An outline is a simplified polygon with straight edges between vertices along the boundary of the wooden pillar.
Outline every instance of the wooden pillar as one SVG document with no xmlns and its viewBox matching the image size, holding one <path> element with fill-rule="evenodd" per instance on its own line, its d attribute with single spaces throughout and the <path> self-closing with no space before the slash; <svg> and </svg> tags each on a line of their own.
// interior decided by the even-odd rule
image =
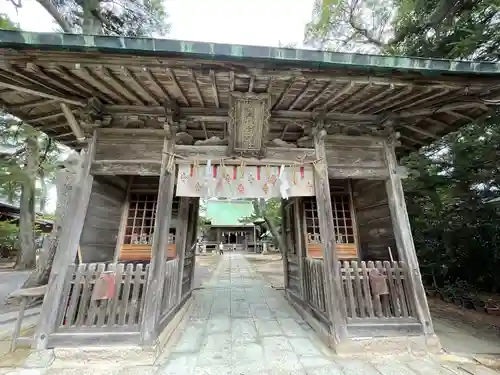
<svg viewBox="0 0 500 375">
<path fill-rule="evenodd" d="M 43 304 L 34 339 L 33 347 L 37 349 L 43 349 L 47 348 L 49 335 L 56 329 L 58 313 L 60 306 L 66 275 L 68 268 L 74 261 L 77 252 L 92 189 L 93 177 L 90 170 L 95 153 L 96 136 L 95 131 L 83 156 L 83 162 L 77 174 L 78 176 L 73 187 L 70 200 L 66 211 L 64 224 L 62 226 L 59 240 L 48 284 L 48 288 L 44 298 Z"/>
<path fill-rule="evenodd" d="M 141 323 L 141 340 L 143 344 L 152 344 L 157 335 L 157 329 L 160 312 L 163 290 L 166 267 L 166 250 L 168 247 L 168 243 L 172 206 L 173 194 L 175 179 L 175 163 L 169 163 L 170 156 L 173 152 L 174 144 L 174 140 L 165 138 L 162 156 L 161 172 L 159 184 L 159 189 L 157 203 L 155 225 L 151 250 L 152 254 L 148 276 L 144 308 Z"/>
<path fill-rule="evenodd" d="M 345 309 L 340 305 L 345 303 L 343 296 L 340 274 L 340 269 L 335 249 L 335 234 L 333 216 L 332 211 L 331 198 L 324 140 L 327 132 L 323 129 L 318 129 L 314 137 L 314 141 L 316 157 L 319 161 L 314 168 L 314 181 L 320 230 L 321 242 L 323 249 L 323 258 L 325 290 L 327 309 L 331 324 L 332 344 L 335 345 L 344 340 L 347 336 L 347 330 L 346 325 L 347 319 L 344 313 Z"/>
<path fill-rule="evenodd" d="M 301 296 L 304 302 L 306 298 L 305 293 L 306 288 L 305 277 L 305 267 L 304 263 L 305 253 L 305 242 L 303 236 L 301 214 L 302 216 L 301 203 L 301 199 L 297 196 L 294 200 L 294 225 L 293 229 L 294 229 L 295 246 L 296 246 L 299 265 L 300 289 Z"/>
<path fill-rule="evenodd" d="M 389 205 L 397 247 L 399 259 L 405 262 L 408 267 L 410 276 L 410 283 L 412 296 L 415 302 L 416 312 L 423 327 L 424 334 L 429 335 L 434 333 L 431 317 L 423 284 L 420 272 L 418 260 L 412 236 L 410 224 L 407 211 L 401 179 L 396 173 L 397 161 L 394 149 L 394 145 L 386 142 L 384 146 L 386 160 L 389 171 L 389 178 L 386 183 L 387 192 Z"/>
<path fill-rule="evenodd" d="M 120 224 L 119 231 L 117 235 L 114 258 L 113 260 L 116 264 L 118 262 L 120 254 L 124 239 L 127 224 L 130 202 L 130 193 L 133 180 L 133 176 L 130 176 L 128 180 L 126 189 L 125 200 L 122 206 L 122 211 Z"/>
<path fill-rule="evenodd" d="M 289 288 L 289 281 L 288 258 L 288 249 L 289 243 L 287 233 L 288 229 L 289 231 L 288 225 L 289 221 L 288 216 L 289 211 L 286 206 L 287 201 L 283 199 L 281 201 L 281 219 L 282 223 L 281 224 L 283 240 L 283 244 L 285 245 L 285 249 L 280 249 L 282 256 L 284 276 L 284 288 L 287 289 Z"/>
<path fill-rule="evenodd" d="M 196 258 L 197 254 L 193 245 L 196 241 L 198 225 L 199 215 L 199 198 L 195 198 L 192 204 L 190 216 L 192 218 L 191 225 L 188 231 L 187 238 L 187 249 L 192 255 L 192 262 L 190 270 L 190 282 L 189 280 L 190 285 L 189 290 L 192 291 L 194 283 L 195 270 L 196 266 Z"/>
<path fill-rule="evenodd" d="M 178 267 L 178 280 L 177 303 L 180 303 L 182 296 L 182 285 L 186 252 L 187 241 L 189 220 L 190 214 L 190 197 L 180 197 L 180 201 L 177 222 L 178 220 L 176 231 L 176 247 L 177 255 L 179 260 Z"/>
</svg>

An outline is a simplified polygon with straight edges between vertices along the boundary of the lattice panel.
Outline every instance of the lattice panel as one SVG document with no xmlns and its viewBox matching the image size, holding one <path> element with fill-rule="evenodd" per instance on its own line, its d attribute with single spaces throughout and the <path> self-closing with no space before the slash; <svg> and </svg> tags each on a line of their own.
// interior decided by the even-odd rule
<svg viewBox="0 0 500 375">
<path fill-rule="evenodd" d="M 147 244 L 151 245 L 153 240 L 153 234 L 155 225 L 157 202 L 157 193 L 131 193 L 130 198 L 129 208 L 124 239 L 123 243 L 126 244 L 146 245 Z M 175 228 L 170 228 L 169 244 L 175 243 Z"/>
<path fill-rule="evenodd" d="M 330 185 L 332 210 L 336 241 L 339 258 L 345 259 L 357 257 L 357 243 L 351 193 L 347 180 L 330 180 Z M 316 199 L 313 197 L 305 197 L 303 206 L 307 246 L 310 256 L 321 257 L 321 239 Z"/>
</svg>

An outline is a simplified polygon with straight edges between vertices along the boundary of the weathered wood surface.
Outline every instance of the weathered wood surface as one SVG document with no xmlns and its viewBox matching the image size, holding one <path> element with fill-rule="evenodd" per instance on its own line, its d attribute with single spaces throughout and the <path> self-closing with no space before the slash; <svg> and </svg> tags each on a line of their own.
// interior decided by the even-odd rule
<svg viewBox="0 0 500 375">
<path fill-rule="evenodd" d="M 96 177 L 93 182 L 91 195 L 80 240 L 80 249 L 84 263 L 104 262 L 111 261 L 114 256 L 118 235 L 122 212 L 122 207 L 125 200 L 125 191 L 119 189 L 109 185 L 104 181 Z"/>
<path fill-rule="evenodd" d="M 340 274 L 337 265 L 337 256 L 335 252 L 335 230 L 332 213 L 332 206 L 330 196 L 330 189 L 328 175 L 328 171 L 325 161 L 326 160 L 324 138 L 327 132 L 319 128 L 314 138 L 316 157 L 320 161 L 315 168 L 314 178 L 321 238 L 323 246 L 324 274 L 327 316 L 329 317 L 332 331 L 332 339 L 335 344 L 339 343 L 347 337 L 346 320 L 342 307 L 345 302 L 341 290 Z"/>
<path fill-rule="evenodd" d="M 408 216 L 401 179 L 396 173 L 397 163 L 394 147 L 386 142 L 384 149 L 390 176 L 386 183 L 387 194 L 395 236 L 399 258 L 407 264 L 409 270 L 409 288 L 415 303 L 415 307 L 417 315 L 422 324 L 424 333 L 430 336 L 434 331 L 429 309 L 425 292 L 423 285 L 417 256 L 412 236 L 411 228 Z"/>
<path fill-rule="evenodd" d="M 150 265 L 150 271 L 148 275 L 148 284 L 146 292 L 146 302 L 142 319 L 141 334 L 141 339 L 143 344 L 151 344 L 156 337 L 156 330 L 159 323 L 159 317 L 161 306 L 161 298 L 163 291 L 166 261 L 165 253 L 164 249 L 168 247 L 168 240 L 171 216 L 171 210 L 175 180 L 175 169 L 169 171 L 167 164 L 169 160 L 169 153 L 173 153 L 174 140 L 165 138 L 164 141 L 162 163 L 162 169 L 160 179 L 156 213 L 155 227 L 152 248 L 152 257 Z"/>
<path fill-rule="evenodd" d="M 90 198 L 93 181 L 93 177 L 90 173 L 90 169 L 95 153 L 95 142 L 96 138 L 94 134 L 85 153 L 84 161 L 78 174 L 67 209 L 67 219 L 63 225 L 48 285 L 48 289 L 45 297 L 36 332 L 33 346 L 39 349 L 46 349 L 49 335 L 53 332 L 56 326 L 57 314 L 58 308 L 60 304 L 65 281 L 67 268 L 73 261 L 76 255 Z"/>
<path fill-rule="evenodd" d="M 198 230 L 200 199 L 198 198 L 192 198 L 191 201 L 190 212 L 191 224 L 189 227 L 187 234 L 187 238 L 185 258 L 183 282 L 182 298 L 190 294 L 194 287 L 194 279 L 196 263 L 196 245 Z"/>
<path fill-rule="evenodd" d="M 306 298 L 306 284 L 305 257 L 307 256 L 306 251 L 306 246 L 303 228 L 304 228 L 303 217 L 302 212 L 301 197 L 296 197 L 293 202 L 294 206 L 294 213 L 293 220 L 295 231 L 295 241 L 296 251 L 298 258 L 298 268 L 300 283 L 300 295 L 304 301 Z"/>
<path fill-rule="evenodd" d="M 321 259 L 305 258 L 304 267 L 305 275 L 304 273 L 305 287 L 305 301 L 315 313 L 327 317 L 327 309 L 325 292 L 324 273 L 324 261 Z"/>
<path fill-rule="evenodd" d="M 163 140 L 166 133 L 162 130 L 153 132 L 131 129 L 123 129 L 123 132 L 111 131 L 107 129 L 99 129 L 97 132 L 96 153 L 95 160 L 149 160 L 161 163 L 162 158 Z"/>
<path fill-rule="evenodd" d="M 393 250 L 393 257 L 397 258 L 396 246 L 387 195 L 384 181 L 373 181 L 361 180 L 353 183 L 353 201 L 359 236 L 360 251 L 362 259 L 369 260 L 390 260 L 389 247 Z"/>
<path fill-rule="evenodd" d="M 166 261 L 164 283 L 162 300 L 161 305 L 160 322 L 180 303 L 179 293 L 180 295 L 179 286 L 179 275 L 181 270 L 180 267 L 180 259 L 175 259 Z"/>
<path fill-rule="evenodd" d="M 129 212 L 130 202 L 130 195 L 134 176 L 129 176 L 128 180 L 126 184 L 125 197 L 121 209 L 121 213 L 119 229 L 116 241 L 113 259 L 115 263 L 117 262 L 120 256 L 121 248 L 126 230 Z"/>
<path fill-rule="evenodd" d="M 139 159 L 135 160 L 102 160 L 94 162 L 92 166 L 92 173 L 95 175 L 124 175 L 122 174 L 145 176 L 159 176 L 161 173 L 161 163 L 156 161 L 142 160 Z"/>
<path fill-rule="evenodd" d="M 349 262 L 338 263 L 341 271 L 343 291 L 346 301 L 346 313 L 348 318 L 348 322 L 361 319 L 372 319 L 369 321 L 376 324 L 378 318 L 383 318 L 384 325 L 387 319 L 413 318 L 416 319 L 413 296 L 409 291 L 409 270 L 405 263 L 401 262 L 376 261 L 362 262 L 353 261 Z M 385 276 L 389 294 L 385 295 L 380 295 L 376 294 L 371 286 L 369 274 L 373 269 L 377 269 Z"/>
<path fill-rule="evenodd" d="M 145 301 L 145 295 L 147 275 L 149 271 L 149 265 L 136 264 L 136 265 L 129 264 L 125 266 L 123 263 L 116 264 L 92 263 L 85 263 L 78 265 L 73 265 L 68 268 L 67 283 L 58 315 L 59 319 L 57 323 L 57 333 L 71 332 L 76 329 L 80 330 L 97 332 L 132 331 L 138 332 L 140 328 L 140 321 Z M 111 299 L 93 300 L 92 297 L 97 280 L 106 273 L 115 276 L 115 291 Z"/>
<path fill-rule="evenodd" d="M 178 289 L 177 294 L 177 303 L 180 303 L 182 296 L 184 270 L 185 264 L 186 249 L 188 241 L 188 232 L 190 220 L 193 220 L 190 217 L 190 197 L 181 197 L 180 200 L 179 212 L 177 224 L 176 235 L 176 243 L 177 257 L 179 261 L 177 280 L 177 284 L 176 285 Z"/>
</svg>

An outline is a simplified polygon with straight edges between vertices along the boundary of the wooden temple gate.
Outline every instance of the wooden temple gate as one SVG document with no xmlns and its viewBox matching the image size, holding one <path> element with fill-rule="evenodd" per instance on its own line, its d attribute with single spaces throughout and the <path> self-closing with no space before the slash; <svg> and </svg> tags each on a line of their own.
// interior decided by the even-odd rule
<svg viewBox="0 0 500 375">
<path fill-rule="evenodd" d="M 469 122 L 497 119 L 489 101 L 499 88 L 490 65 L 392 58 L 282 49 L 111 37 L 102 38 L 0 31 L 0 51 L 4 59 L 0 67 L 0 101 L 6 110 L 81 153 L 82 162 L 73 185 L 51 275 L 33 345 L 38 348 L 74 345 L 155 344 L 160 334 L 192 294 L 199 194 L 180 193 L 178 172 L 188 164 L 203 167 L 209 163 L 228 166 L 286 167 L 293 180 L 297 169 L 307 164 L 311 169 L 310 193 L 294 194 L 283 200 L 283 234 L 286 245 L 284 261 L 286 297 L 324 340 L 335 349 L 358 338 L 406 336 L 435 337 L 421 278 L 401 183 L 402 173 L 396 159 Z M 423 74 L 421 67 L 434 71 L 432 76 Z M 79 252 L 82 263 L 73 264 Z"/>
</svg>

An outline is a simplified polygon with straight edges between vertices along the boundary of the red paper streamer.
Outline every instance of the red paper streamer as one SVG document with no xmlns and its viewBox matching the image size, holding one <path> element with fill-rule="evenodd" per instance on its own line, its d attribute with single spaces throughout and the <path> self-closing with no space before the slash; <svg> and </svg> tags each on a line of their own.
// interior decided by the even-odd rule
<svg viewBox="0 0 500 375">
<path fill-rule="evenodd" d="M 213 167 L 213 177 L 216 178 L 217 176 L 217 167 L 215 164 Z"/>
<path fill-rule="evenodd" d="M 300 173 L 301 179 L 304 179 L 304 167 L 300 167 Z"/>
<path fill-rule="evenodd" d="M 233 180 L 236 180 L 237 176 L 237 168 L 235 165 L 233 168 Z"/>
<path fill-rule="evenodd" d="M 193 165 L 190 165 L 190 177 L 194 176 L 193 175 L 194 169 Z"/>
<path fill-rule="evenodd" d="M 260 166 L 257 166 L 257 180 L 260 180 L 261 168 Z"/>
</svg>

